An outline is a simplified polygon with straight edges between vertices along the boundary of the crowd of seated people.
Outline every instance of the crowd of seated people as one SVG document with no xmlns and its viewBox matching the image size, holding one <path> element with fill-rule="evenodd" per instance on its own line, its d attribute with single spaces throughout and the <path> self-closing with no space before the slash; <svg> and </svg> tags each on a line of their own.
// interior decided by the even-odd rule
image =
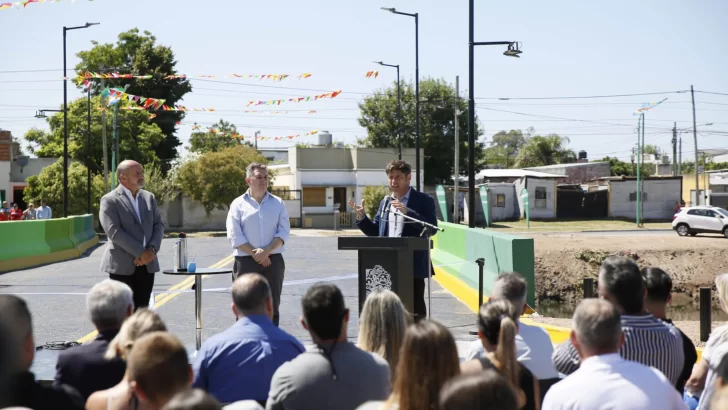
<svg viewBox="0 0 728 410">
<path fill-rule="evenodd" d="M 622 257 L 605 258 L 599 270 L 598 298 L 584 300 L 576 307 L 569 339 L 554 347 L 544 329 L 522 323 L 528 284 L 519 273 L 502 273 L 494 282 L 489 300 L 479 308 L 476 320 L 478 335 L 462 362 L 452 332 L 436 320 L 414 320 L 397 295 L 384 289 L 368 295 L 360 316 L 358 332 L 349 331 L 351 313 L 339 288 L 331 283 L 318 283 L 309 287 L 301 299 L 302 316 L 300 324 L 309 334 L 311 342 L 306 344 L 274 324 L 272 292 L 266 278 L 255 273 L 242 275 L 233 283 L 231 306 L 235 321 L 228 329 L 206 340 L 192 360 L 181 341 L 167 330 L 165 323 L 153 310 L 134 308 L 132 290 L 122 283 L 105 279 L 90 289 L 86 302 L 89 318 L 99 333 L 95 340 L 63 351 L 58 358 L 55 381 L 50 386 L 40 384 L 30 370 L 35 352 L 31 314 L 26 303 L 18 296 L 0 294 L 0 408 L 118 410 L 181 410 L 252 409 L 435 410 L 476 409 L 502 410 L 611 409 L 728 409 L 728 326 L 714 331 L 699 362 L 694 344 L 667 317 L 673 281 L 665 270 L 653 267 L 641 269 L 633 260 Z M 721 305 L 728 311 L 728 274 L 715 279 Z"/>
</svg>

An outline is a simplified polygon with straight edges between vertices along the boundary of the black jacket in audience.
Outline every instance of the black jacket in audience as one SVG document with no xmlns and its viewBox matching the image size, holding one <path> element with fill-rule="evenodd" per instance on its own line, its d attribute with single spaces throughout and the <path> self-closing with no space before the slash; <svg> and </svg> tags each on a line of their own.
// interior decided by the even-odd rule
<svg viewBox="0 0 728 410">
<path fill-rule="evenodd" d="M 83 410 L 85 407 L 85 399 L 73 388 L 66 385 L 62 385 L 50 387 L 45 387 L 36 382 L 34 374 L 30 372 L 24 372 L 14 376 L 12 384 L 12 390 L 11 407 L 26 407 L 35 410 Z"/>
<path fill-rule="evenodd" d="M 694 365 L 697 361 L 697 352 L 694 344 L 691 339 L 678 328 L 682 338 L 683 344 L 683 350 L 685 359 L 683 369 L 677 382 L 676 387 L 679 393 L 683 393 L 686 382 L 690 378 Z M 672 319 L 664 319 L 665 322 L 672 324 Z"/>
<path fill-rule="evenodd" d="M 73 387 L 86 399 L 94 392 L 110 388 L 118 384 L 122 379 L 126 370 L 126 363 L 122 360 L 117 358 L 110 360 L 105 359 L 104 356 L 109 344 L 118 333 L 118 329 L 101 331 L 94 342 L 70 348 L 60 353 L 56 366 L 56 373 L 54 385 L 65 384 Z"/>
</svg>

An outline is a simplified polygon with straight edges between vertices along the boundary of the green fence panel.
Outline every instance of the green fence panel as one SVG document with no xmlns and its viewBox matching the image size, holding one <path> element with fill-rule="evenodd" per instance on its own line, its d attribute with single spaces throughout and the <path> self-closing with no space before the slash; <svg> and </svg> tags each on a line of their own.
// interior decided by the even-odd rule
<svg viewBox="0 0 728 410">
<path fill-rule="evenodd" d="M 86 242 L 92 239 L 97 235 L 93 228 L 93 215 L 83 215 L 81 216 L 72 216 L 68 218 L 69 222 L 69 237 L 75 248 Z"/>
<path fill-rule="evenodd" d="M 74 245 L 69 236 L 69 222 L 64 218 L 60 218 L 58 219 L 54 219 L 39 221 L 46 224 L 45 235 L 45 240 L 50 249 L 50 252 L 56 252 L 75 248 Z"/>
<path fill-rule="evenodd" d="M 42 255 L 50 253 L 50 248 L 46 242 L 45 237 L 45 232 L 46 226 L 45 221 L 8 221 L 6 222 L 0 222 L 0 260 L 4 261 L 12 259 Z"/>
<path fill-rule="evenodd" d="M 513 271 L 521 273 L 528 282 L 527 304 L 534 306 L 535 298 L 534 253 L 533 239 L 498 232 L 490 229 L 472 228 L 457 224 L 437 222 L 446 230 L 435 235 L 435 251 L 433 255 L 434 264 L 450 265 L 440 267 L 446 272 L 460 279 L 476 291 L 478 287 L 478 268 L 474 261 L 479 258 L 485 259 L 484 270 L 483 291 L 486 296 L 490 293 L 493 284 L 499 273 Z M 451 265 L 455 261 L 469 262 L 465 264 Z"/>
</svg>

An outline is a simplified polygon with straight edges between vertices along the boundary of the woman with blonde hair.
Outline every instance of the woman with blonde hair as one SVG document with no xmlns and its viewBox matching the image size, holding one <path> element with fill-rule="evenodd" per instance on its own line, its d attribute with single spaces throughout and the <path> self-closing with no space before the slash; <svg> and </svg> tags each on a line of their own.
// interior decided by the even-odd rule
<svg viewBox="0 0 728 410">
<path fill-rule="evenodd" d="M 368 402 L 357 408 L 361 410 L 440 410 L 439 403 L 439 392 L 447 381 L 460 374 L 459 359 L 455 342 L 450 332 L 441 324 L 432 320 L 422 320 L 414 324 L 410 325 L 405 334 L 396 371 L 396 376 L 392 392 L 388 400 L 384 402 Z"/>
<path fill-rule="evenodd" d="M 497 369 L 518 393 L 519 408 L 529 410 L 539 410 L 541 400 L 538 381 L 528 369 L 517 361 L 515 339 L 518 332 L 516 309 L 512 304 L 505 300 L 491 300 L 481 306 L 478 316 L 478 336 L 486 352 L 485 357 L 474 359 L 461 364 L 461 370 L 463 374 L 477 373 L 485 369 Z"/>
<path fill-rule="evenodd" d="M 358 348 L 379 355 L 389 363 L 392 383 L 394 382 L 400 354 L 400 350 L 407 326 L 410 320 L 403 304 L 398 296 L 390 290 L 377 290 L 369 295 L 364 303 L 359 322 Z"/>
<path fill-rule="evenodd" d="M 695 408 L 697 402 L 699 398 L 702 404 L 710 400 L 703 400 L 703 390 L 706 389 L 706 381 L 708 377 L 709 369 L 717 367 L 723 357 L 713 357 L 714 352 L 728 341 L 728 325 L 724 325 L 712 330 L 708 340 L 702 352 L 700 360 L 694 366 L 691 375 L 685 386 L 684 398 L 690 408 Z M 728 273 L 724 273 L 715 278 L 716 291 L 721 309 L 728 314 Z M 703 404 L 699 408 L 705 408 L 708 404 Z"/>
<path fill-rule="evenodd" d="M 157 331 L 167 331 L 165 324 L 156 313 L 145 308 L 140 308 L 133 315 L 126 319 L 116 337 L 110 343 L 105 358 L 110 359 L 116 357 L 126 360 L 134 345 L 135 341 L 146 334 Z M 134 395 L 128 380 L 129 375 L 128 370 L 123 379 L 115 387 L 93 393 L 86 401 L 86 410 L 136 410 L 141 405 Z"/>
</svg>

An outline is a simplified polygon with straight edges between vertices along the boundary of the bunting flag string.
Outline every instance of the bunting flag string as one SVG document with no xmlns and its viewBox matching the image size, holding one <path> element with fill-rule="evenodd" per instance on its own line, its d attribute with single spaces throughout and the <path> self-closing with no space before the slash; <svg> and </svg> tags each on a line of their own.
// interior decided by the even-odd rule
<svg viewBox="0 0 728 410">
<path fill-rule="evenodd" d="M 206 128 L 205 132 L 224 136 L 228 136 L 237 140 L 242 141 L 248 139 L 262 141 L 277 141 L 292 140 L 299 137 L 306 136 L 314 135 L 318 133 L 318 130 L 314 130 L 301 134 L 282 136 L 277 136 L 273 137 L 267 136 L 246 136 L 242 134 L 237 133 L 225 132 L 211 127 L 207 129 Z M 201 126 L 197 124 L 192 126 L 193 131 L 197 130 L 197 131 L 201 130 Z"/>
<path fill-rule="evenodd" d="M 166 75 L 162 76 L 162 79 L 166 80 L 191 78 L 196 79 L 232 78 L 257 79 L 261 80 L 268 79 L 275 81 L 281 81 L 290 77 L 300 79 L 306 79 L 313 75 L 309 73 L 304 73 L 296 76 L 292 76 L 288 74 L 235 74 L 222 76 L 210 75 L 205 75 L 189 76 L 184 74 Z M 138 79 L 147 80 L 155 77 L 151 74 L 142 75 L 122 74 L 117 72 L 113 73 L 100 73 L 87 71 L 75 77 L 61 77 L 66 80 L 73 79 L 81 80 L 96 79 Z"/>
<path fill-rule="evenodd" d="M 368 71 L 365 75 L 366 78 L 377 78 L 379 73 L 378 71 Z"/>
<path fill-rule="evenodd" d="M 315 100 L 324 99 L 331 99 L 335 98 L 342 93 L 342 90 L 339 90 L 331 92 L 325 93 L 313 96 L 301 97 L 296 97 L 287 99 L 269 100 L 249 101 L 247 107 L 253 106 L 268 105 L 280 105 L 281 103 L 290 102 L 298 103 L 298 102 Z"/>
<path fill-rule="evenodd" d="M 25 0 L 20 2 L 8 3 L 0 3 L 0 10 L 10 9 L 11 8 L 15 8 L 19 9 L 22 8 L 26 8 L 28 4 L 35 3 L 57 3 L 61 0 Z M 73 3 L 77 0 L 72 0 Z M 93 1 L 95 0 L 88 0 Z"/>
</svg>

